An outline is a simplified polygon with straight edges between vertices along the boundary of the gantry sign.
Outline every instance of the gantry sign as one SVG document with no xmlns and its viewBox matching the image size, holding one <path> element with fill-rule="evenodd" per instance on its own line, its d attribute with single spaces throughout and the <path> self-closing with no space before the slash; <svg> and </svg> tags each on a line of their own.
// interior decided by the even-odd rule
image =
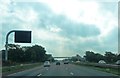
<svg viewBox="0 0 120 78">
<path fill-rule="evenodd" d="M 31 31 L 27 31 L 19 30 L 13 30 L 9 32 L 8 32 L 6 37 L 6 41 L 5 50 L 6 48 L 5 53 L 5 59 L 7 62 L 8 58 L 8 49 L 7 51 L 8 43 L 8 39 L 9 35 L 13 32 L 15 33 L 14 38 L 14 42 L 19 43 L 31 43 Z"/>
<path fill-rule="evenodd" d="M 15 42 L 20 43 L 31 43 L 31 31 L 16 31 L 15 34 L 15 38 L 14 36 L 15 40 L 14 38 Z"/>
</svg>

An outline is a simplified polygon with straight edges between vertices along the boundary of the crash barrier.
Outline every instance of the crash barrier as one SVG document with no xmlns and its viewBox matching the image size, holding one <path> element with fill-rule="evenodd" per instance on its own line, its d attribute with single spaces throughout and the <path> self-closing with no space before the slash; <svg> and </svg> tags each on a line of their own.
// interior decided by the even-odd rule
<svg viewBox="0 0 120 78">
<path fill-rule="evenodd" d="M 109 68 L 120 69 L 120 65 L 111 64 L 107 64 L 97 63 L 89 63 L 82 62 L 78 63 L 75 64 L 78 64 L 90 66 L 98 67 Z"/>
</svg>

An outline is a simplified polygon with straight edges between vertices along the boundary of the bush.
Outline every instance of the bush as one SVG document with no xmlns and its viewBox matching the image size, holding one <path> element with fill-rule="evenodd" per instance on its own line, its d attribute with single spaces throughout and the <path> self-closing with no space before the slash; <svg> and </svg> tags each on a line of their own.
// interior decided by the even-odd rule
<svg viewBox="0 0 120 78">
<path fill-rule="evenodd" d="M 9 66 L 17 64 L 16 63 L 9 60 L 7 61 L 3 60 L 2 62 L 2 66 Z"/>
</svg>

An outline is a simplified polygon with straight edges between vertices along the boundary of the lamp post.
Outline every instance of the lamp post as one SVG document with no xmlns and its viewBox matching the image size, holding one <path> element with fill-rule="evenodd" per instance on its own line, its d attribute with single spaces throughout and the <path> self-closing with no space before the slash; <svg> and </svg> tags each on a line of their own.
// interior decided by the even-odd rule
<svg viewBox="0 0 120 78">
<path fill-rule="evenodd" d="M 6 40 L 5 49 L 5 61 L 8 61 L 8 48 L 7 50 L 8 46 L 8 36 L 9 38 L 10 33 L 15 32 L 15 30 L 11 30 L 13 31 L 8 32 L 6 36 Z"/>
<path fill-rule="evenodd" d="M 9 35 L 13 32 L 15 32 L 15 42 L 24 43 L 31 43 L 31 31 L 17 30 L 13 30 L 9 32 L 8 32 L 6 36 L 6 40 L 5 49 L 5 61 L 8 61 L 8 39 Z"/>
</svg>

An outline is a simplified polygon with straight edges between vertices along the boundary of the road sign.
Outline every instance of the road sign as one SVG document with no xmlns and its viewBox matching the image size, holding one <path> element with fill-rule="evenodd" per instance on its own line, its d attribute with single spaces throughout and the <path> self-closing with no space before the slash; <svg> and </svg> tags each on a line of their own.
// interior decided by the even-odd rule
<svg viewBox="0 0 120 78">
<path fill-rule="evenodd" d="M 6 49 L 5 52 L 5 59 L 7 62 L 8 58 L 8 50 L 7 52 L 8 44 L 8 36 L 13 32 L 15 32 L 15 37 L 14 35 L 15 39 L 14 37 L 15 42 L 20 43 L 31 43 L 31 31 L 25 31 L 15 30 L 11 30 L 13 31 L 9 31 L 6 36 L 6 40 L 5 49 Z"/>
<path fill-rule="evenodd" d="M 15 31 L 15 37 L 14 35 L 15 38 L 14 39 L 16 43 L 31 43 L 31 31 Z"/>
</svg>

